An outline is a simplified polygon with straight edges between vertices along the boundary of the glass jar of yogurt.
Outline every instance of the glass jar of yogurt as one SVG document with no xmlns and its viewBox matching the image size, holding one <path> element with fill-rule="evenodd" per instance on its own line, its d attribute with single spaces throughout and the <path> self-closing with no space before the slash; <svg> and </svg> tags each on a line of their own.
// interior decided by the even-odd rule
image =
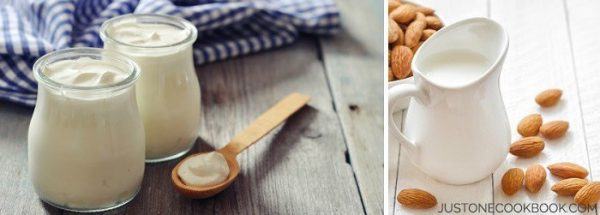
<svg viewBox="0 0 600 215">
<path fill-rule="evenodd" d="M 100 35 L 104 43 L 104 49 L 117 51 L 131 57 L 140 67 L 142 74 L 140 80 L 136 85 L 137 101 L 144 124 L 146 139 L 146 162 L 159 162 L 177 158 L 188 152 L 193 146 L 198 136 L 200 121 L 200 86 L 195 72 L 192 51 L 192 46 L 197 36 L 197 29 L 185 19 L 169 16 L 145 14 L 131 14 L 113 18 L 103 23 L 100 31 Z"/>
<path fill-rule="evenodd" d="M 38 83 L 37 103 L 30 124 L 28 136 L 28 158 L 29 172 L 36 192 L 43 201 L 62 209 L 81 212 L 92 212 L 108 210 L 122 205 L 134 198 L 140 188 L 144 172 L 145 158 L 145 146 L 143 125 L 136 103 L 134 85 L 141 71 L 132 60 L 120 54 L 96 48 L 73 48 L 50 53 L 40 58 L 34 65 L 34 75 Z"/>
</svg>

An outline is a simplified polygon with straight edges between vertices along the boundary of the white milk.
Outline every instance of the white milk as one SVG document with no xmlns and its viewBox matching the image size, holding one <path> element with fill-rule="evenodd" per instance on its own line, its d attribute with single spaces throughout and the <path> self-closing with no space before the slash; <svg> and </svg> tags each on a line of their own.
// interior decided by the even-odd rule
<svg viewBox="0 0 600 215">
<path fill-rule="evenodd" d="M 196 29 L 185 20 L 155 15 L 127 15 L 114 18 L 106 22 L 102 27 L 101 33 L 105 49 L 118 51 L 132 58 L 141 68 L 141 77 L 136 85 L 137 101 L 144 124 L 146 137 L 146 162 L 155 162 L 173 159 L 181 156 L 191 149 L 198 135 L 200 123 L 200 89 L 198 80 L 195 72 L 192 54 L 192 44 L 196 38 Z"/>
<path fill-rule="evenodd" d="M 134 90 L 132 85 L 137 75 L 132 75 L 133 70 L 126 70 L 115 62 L 106 60 L 97 60 L 86 57 L 73 60 L 66 59 L 56 61 L 47 59 L 64 55 L 77 56 L 78 51 L 65 50 L 49 54 L 37 61 L 34 68 L 39 85 L 37 103 L 30 124 L 28 138 L 28 150 L 29 172 L 36 192 L 41 199 L 62 209 L 81 211 L 109 209 L 123 204 L 132 199 L 140 188 L 144 171 L 144 134 L 142 122 L 136 107 Z M 99 53 L 101 49 L 72 49 L 73 50 L 95 50 Z M 81 89 L 72 89 L 75 87 L 85 87 Z"/>
<path fill-rule="evenodd" d="M 434 54 L 424 59 L 420 67 L 421 72 L 431 81 L 439 85 L 453 87 L 467 84 L 475 80 L 485 73 L 490 63 L 484 56 L 477 53 L 464 50 L 450 50 Z"/>
</svg>

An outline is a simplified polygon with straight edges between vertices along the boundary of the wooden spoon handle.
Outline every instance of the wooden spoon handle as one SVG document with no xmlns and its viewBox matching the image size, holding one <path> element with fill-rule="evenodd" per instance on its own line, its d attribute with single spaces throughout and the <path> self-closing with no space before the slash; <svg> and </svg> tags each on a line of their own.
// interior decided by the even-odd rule
<svg viewBox="0 0 600 215">
<path fill-rule="evenodd" d="M 281 100 L 267 111 L 261 115 L 243 131 L 235 136 L 225 147 L 219 150 L 223 154 L 227 154 L 235 156 L 267 134 L 306 104 L 309 101 L 310 97 L 299 93 L 292 93 Z"/>
</svg>

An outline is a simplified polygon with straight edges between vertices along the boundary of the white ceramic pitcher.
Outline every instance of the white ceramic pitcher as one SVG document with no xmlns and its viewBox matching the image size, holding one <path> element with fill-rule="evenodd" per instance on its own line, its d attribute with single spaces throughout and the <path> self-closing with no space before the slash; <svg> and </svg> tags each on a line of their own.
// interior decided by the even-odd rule
<svg viewBox="0 0 600 215">
<path fill-rule="evenodd" d="M 486 18 L 471 18 L 446 27 L 435 34 L 422 45 L 413 58 L 412 67 L 415 82 L 402 84 L 389 89 L 389 131 L 399 140 L 403 148 L 403 153 L 408 154 L 411 161 L 430 177 L 442 182 L 452 184 L 466 184 L 475 182 L 491 175 L 506 158 L 510 142 L 510 129 L 499 86 L 499 79 L 503 62 L 508 48 L 508 36 L 502 27 L 496 22 Z M 482 57 L 482 69 L 476 70 L 476 74 L 455 76 L 451 73 L 449 78 L 435 78 L 430 68 L 428 60 L 436 59 L 440 63 L 456 63 L 458 55 L 447 55 L 453 51 L 473 53 Z M 393 119 L 391 114 L 399 110 L 397 103 L 407 96 L 411 98 L 404 124 L 404 135 L 398 128 Z M 446 53 L 441 60 L 436 55 Z M 454 71 L 458 74 L 463 74 L 463 71 Z"/>
</svg>

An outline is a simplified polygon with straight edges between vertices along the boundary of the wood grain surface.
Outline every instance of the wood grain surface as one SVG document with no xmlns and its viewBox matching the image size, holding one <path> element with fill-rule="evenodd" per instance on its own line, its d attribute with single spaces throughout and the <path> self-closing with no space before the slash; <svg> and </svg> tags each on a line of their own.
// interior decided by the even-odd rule
<svg viewBox="0 0 600 215">
<path fill-rule="evenodd" d="M 431 180 L 412 165 L 404 156 L 400 155 L 399 164 L 392 164 L 388 171 L 397 171 L 397 175 L 390 174 L 389 180 L 396 180 L 397 184 L 388 183 L 388 188 L 395 190 L 389 199 L 388 212 L 396 214 L 430 214 L 440 210 L 439 206 L 430 210 L 411 210 L 398 205 L 393 198 L 403 187 L 417 187 L 432 191 L 437 196 L 440 203 L 464 202 L 471 203 L 563 203 L 568 204 L 573 203 L 572 198 L 558 196 L 549 189 L 559 179 L 549 174 L 543 188 L 537 193 L 529 193 L 524 188 L 512 196 L 505 195 L 500 188 L 500 180 L 506 170 L 514 167 L 525 168 L 532 164 L 539 163 L 545 166 L 557 162 L 567 161 L 579 164 L 590 170 L 589 180 L 600 174 L 600 141 L 597 110 L 600 106 L 598 100 L 594 99 L 600 90 L 600 83 L 597 58 L 600 48 L 596 35 L 600 30 L 600 16 L 597 12 L 600 8 L 600 3 L 592 0 L 567 1 L 563 0 L 535 0 L 529 1 L 507 0 L 491 0 L 487 1 L 463 0 L 449 4 L 437 1 L 417 1 L 437 9 L 448 24 L 461 19 L 474 16 L 484 16 L 492 18 L 502 24 L 509 34 L 510 46 L 501 78 L 501 89 L 511 125 L 513 141 L 520 137 L 516 131 L 516 125 L 522 117 L 532 113 L 541 113 L 545 121 L 562 119 L 570 122 L 570 128 L 566 136 L 559 139 L 546 141 L 546 147 L 541 155 L 527 159 L 521 159 L 509 154 L 506 160 L 491 178 L 477 183 L 463 186 L 444 185 Z M 564 90 L 562 101 L 556 106 L 551 108 L 540 108 L 534 101 L 535 95 L 542 90 L 553 87 Z M 398 153 L 398 144 L 390 141 L 390 152 Z M 462 9 L 455 5 L 472 5 Z M 581 214 L 598 214 L 596 210 Z"/>
<path fill-rule="evenodd" d="M 213 198 L 202 200 L 190 200 L 179 195 L 172 187 L 169 173 L 180 159 L 164 163 L 147 164 L 141 192 L 134 200 L 125 206 L 103 214 L 366 214 L 383 214 L 383 72 L 383 45 L 382 23 L 372 23 L 383 16 L 383 2 L 372 3 L 357 1 L 338 1 L 344 20 L 359 20 L 349 14 L 359 12 L 369 14 L 369 19 L 354 23 L 344 23 L 345 28 L 340 34 L 327 38 L 304 37 L 296 43 L 288 47 L 202 66 L 197 69 L 202 91 L 202 127 L 200 137 L 191 153 L 211 150 L 222 147 L 238 132 L 277 101 L 292 92 L 298 92 L 312 96 L 309 106 L 302 109 L 285 123 L 237 157 L 242 170 L 238 179 L 232 186 Z M 27 171 L 27 131 L 32 109 L 4 102 L 0 102 L 0 197 L 0 214 L 72 214 L 41 203 L 33 190 Z"/>
<path fill-rule="evenodd" d="M 383 129 L 383 93 L 384 87 L 383 46 L 383 22 L 384 1 L 344 0 L 338 0 L 337 3 L 341 11 L 343 30 L 339 36 L 320 39 L 320 46 L 322 50 L 322 57 L 333 97 L 333 101 L 341 123 L 348 150 L 349 161 L 352 165 L 360 191 L 365 211 L 369 214 L 381 214 L 383 210 L 383 184 L 384 148 Z M 363 11 L 359 17 L 350 11 Z"/>
</svg>

